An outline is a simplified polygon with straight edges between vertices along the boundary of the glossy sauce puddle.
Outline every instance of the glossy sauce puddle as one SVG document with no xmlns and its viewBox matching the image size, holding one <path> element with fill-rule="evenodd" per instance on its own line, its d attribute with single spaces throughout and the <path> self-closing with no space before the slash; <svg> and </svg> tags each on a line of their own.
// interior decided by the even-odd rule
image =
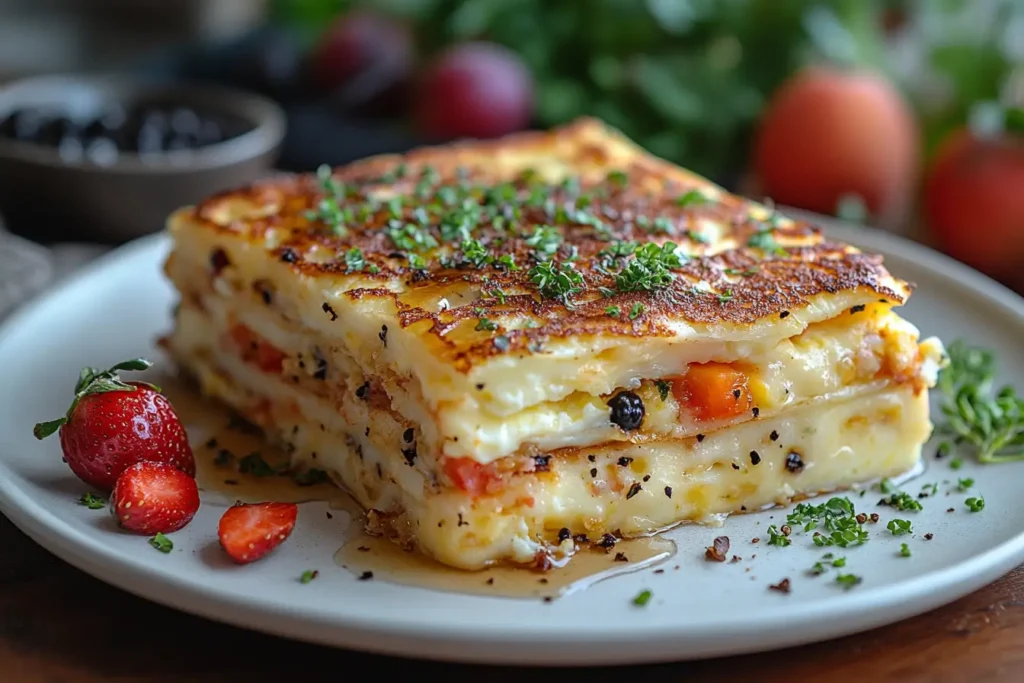
<svg viewBox="0 0 1024 683">
<path fill-rule="evenodd" d="M 266 444 L 260 432 L 242 422 L 223 406 L 201 397 L 188 383 L 171 376 L 162 376 L 154 380 L 173 404 L 190 437 L 196 461 L 196 478 L 205 502 L 227 506 L 237 502 L 327 502 L 331 509 L 347 514 L 352 521 L 341 546 L 334 554 L 335 565 L 359 578 L 378 580 L 424 589 L 497 597 L 551 599 L 584 589 L 600 581 L 659 565 L 676 554 L 674 541 L 658 536 L 621 540 L 611 549 L 584 547 L 565 564 L 544 572 L 523 568 L 504 566 L 471 572 L 445 566 L 417 553 L 406 551 L 388 539 L 372 536 L 363 530 L 363 512 L 347 493 L 329 483 L 301 486 L 287 476 L 257 476 L 238 472 L 238 462 L 247 455 L 257 453 L 271 467 L 283 469 L 289 462 L 287 454 Z"/>
</svg>

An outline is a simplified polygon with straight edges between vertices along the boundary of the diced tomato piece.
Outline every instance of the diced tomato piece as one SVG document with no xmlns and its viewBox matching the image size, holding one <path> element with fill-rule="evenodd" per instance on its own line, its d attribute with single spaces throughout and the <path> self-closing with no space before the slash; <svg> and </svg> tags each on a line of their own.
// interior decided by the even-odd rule
<svg viewBox="0 0 1024 683">
<path fill-rule="evenodd" d="M 752 399 L 747 375 L 729 364 L 711 362 L 699 364 L 691 364 L 683 377 L 672 382 L 673 392 L 680 405 L 688 408 L 698 421 L 711 421 L 737 416 L 751 409 Z"/>
<path fill-rule="evenodd" d="M 287 355 L 268 342 L 262 339 L 246 326 L 241 324 L 235 324 L 229 331 L 230 338 L 238 347 L 245 361 L 256 365 L 265 372 L 279 374 L 283 368 L 283 362 Z"/>
<path fill-rule="evenodd" d="M 474 496 L 478 496 L 493 492 L 500 483 L 500 478 L 492 469 L 469 458 L 446 458 L 443 467 L 445 473 L 452 481 L 456 487 Z"/>
</svg>

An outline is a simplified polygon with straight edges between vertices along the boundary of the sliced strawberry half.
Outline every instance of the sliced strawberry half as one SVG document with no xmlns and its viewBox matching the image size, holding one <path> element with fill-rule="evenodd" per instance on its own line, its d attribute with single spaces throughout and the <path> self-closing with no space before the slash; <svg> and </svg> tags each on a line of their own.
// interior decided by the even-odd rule
<svg viewBox="0 0 1024 683">
<path fill-rule="evenodd" d="M 297 505 L 289 503 L 265 502 L 253 504 L 237 504 L 226 511 L 220 521 L 218 531 L 220 544 L 231 558 L 239 564 L 246 564 L 262 558 L 287 539 L 295 526 L 298 510 Z"/>
<path fill-rule="evenodd" d="M 117 479 L 111 495 L 111 514 L 122 528 L 135 533 L 144 534 L 169 533 L 181 529 L 190 522 L 200 507 L 200 500 L 197 484 L 190 475 L 167 463 L 143 461 L 130 466 Z"/>
</svg>

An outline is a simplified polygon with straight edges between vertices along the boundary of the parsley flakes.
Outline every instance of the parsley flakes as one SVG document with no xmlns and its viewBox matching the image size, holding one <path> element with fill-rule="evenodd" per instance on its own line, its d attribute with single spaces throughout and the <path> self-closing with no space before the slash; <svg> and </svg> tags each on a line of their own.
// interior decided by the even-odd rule
<svg viewBox="0 0 1024 683">
<path fill-rule="evenodd" d="M 96 510 L 101 509 L 106 506 L 106 502 L 103 498 L 91 493 L 85 493 L 78 499 L 78 504 L 86 507 L 91 510 Z"/>
<path fill-rule="evenodd" d="M 150 538 L 148 542 L 152 547 L 161 552 L 166 554 L 169 553 L 173 550 L 173 543 L 171 540 L 161 533 L 157 533 L 154 537 Z"/>
<path fill-rule="evenodd" d="M 584 289 L 585 284 L 582 274 L 575 270 L 574 266 L 570 263 L 557 264 L 552 261 L 542 261 L 528 271 L 530 280 L 538 289 L 543 297 L 558 300 L 568 307 L 572 306 L 570 298 Z"/>
</svg>

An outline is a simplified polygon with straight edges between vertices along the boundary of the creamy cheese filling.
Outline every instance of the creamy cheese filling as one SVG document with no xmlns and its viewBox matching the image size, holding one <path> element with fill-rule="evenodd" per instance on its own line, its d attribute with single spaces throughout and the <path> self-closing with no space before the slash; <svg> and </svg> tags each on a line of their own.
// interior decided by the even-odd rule
<svg viewBox="0 0 1024 683">
<path fill-rule="evenodd" d="M 204 392 L 222 400 L 265 427 L 270 436 L 288 447 L 296 463 L 325 469 L 367 509 L 376 511 L 387 531 L 447 565 L 475 570 L 497 562 L 532 564 L 541 556 L 572 553 L 572 536 L 584 535 L 593 540 L 614 532 L 626 537 L 645 534 L 682 522 L 708 522 L 725 513 L 744 512 L 903 473 L 915 466 L 930 432 L 927 392 L 916 392 L 910 384 L 886 387 L 825 403 L 796 406 L 779 415 L 718 430 L 704 437 L 643 444 L 609 444 L 570 456 L 553 456 L 544 470 L 510 478 L 501 490 L 482 496 L 437 484 L 429 459 L 408 461 L 402 454 L 402 425 L 390 424 L 385 410 L 368 410 L 363 419 L 340 415 L 321 400 L 228 356 L 216 360 L 195 354 L 172 338 L 171 351 L 199 377 Z"/>
<path fill-rule="evenodd" d="M 327 384 L 341 392 L 335 400 L 344 402 L 364 389 L 371 380 L 381 381 L 391 407 L 419 429 L 421 441 L 430 452 L 487 463 L 526 449 L 541 452 L 616 441 L 642 442 L 668 438 L 684 438 L 755 418 L 763 419 L 797 405 L 855 395 L 896 381 L 933 385 L 942 349 L 932 339 L 919 346 L 917 329 L 881 304 L 811 326 L 801 335 L 784 341 L 756 357 L 745 359 L 741 366 L 749 381 L 750 407 L 739 413 L 709 420 L 695 415 L 668 382 L 637 379 L 627 387 L 638 395 L 646 410 L 641 427 L 628 433 L 611 422 L 608 398 L 577 392 L 558 402 L 542 403 L 508 416 L 492 414 L 471 395 L 461 403 L 430 410 L 414 383 L 396 376 L 369 377 L 347 353 L 315 333 L 288 322 L 254 302 L 227 298 L 212 292 L 182 303 L 175 333 L 191 347 L 224 353 L 221 341 L 232 327 L 240 324 L 277 349 L 289 354 L 283 371 L 309 376 L 326 372 Z M 319 357 L 330 370 L 313 361 Z M 488 393 L 486 385 L 476 393 Z"/>
</svg>

